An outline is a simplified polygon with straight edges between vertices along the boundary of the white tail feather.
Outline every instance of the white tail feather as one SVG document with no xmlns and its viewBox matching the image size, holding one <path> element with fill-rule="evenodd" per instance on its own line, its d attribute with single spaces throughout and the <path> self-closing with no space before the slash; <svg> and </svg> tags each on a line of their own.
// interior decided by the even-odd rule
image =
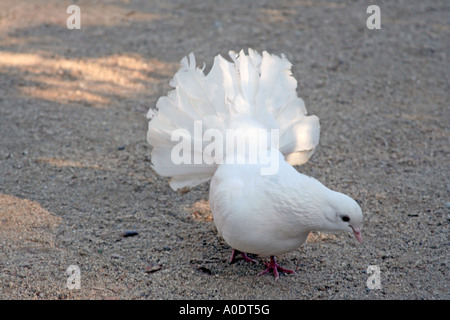
<svg viewBox="0 0 450 320">
<path fill-rule="evenodd" d="M 291 72 L 291 64 L 284 55 L 280 57 L 265 52 L 261 55 L 250 48 L 248 56 L 242 51 L 238 54 L 230 51 L 231 63 L 219 55 L 215 57 L 213 67 L 206 76 L 201 68 L 197 68 L 193 52 L 181 60 L 181 66 L 170 83 L 175 89 L 159 99 L 156 105 L 157 111 L 150 109 L 147 115 L 149 122 L 147 140 L 153 147 L 151 155 L 154 170 L 162 176 L 171 177 L 170 185 L 175 190 L 184 187 L 192 187 L 211 179 L 218 164 L 199 163 L 195 164 L 186 163 L 176 164 L 172 158 L 172 153 L 179 140 L 172 141 L 172 133 L 178 129 L 186 129 L 185 133 L 195 138 L 195 122 L 201 122 L 203 132 L 208 129 L 216 129 L 224 133 L 226 129 L 244 126 L 248 127 L 269 129 L 279 129 L 279 149 L 291 165 L 298 165 L 307 162 L 319 142 L 320 130 L 319 119 L 315 116 L 308 116 L 302 99 L 298 97 L 296 91 L 297 83 Z M 190 159 L 198 157 L 202 160 L 201 150 L 192 147 Z M 196 141 L 202 149 L 208 141 Z"/>
</svg>

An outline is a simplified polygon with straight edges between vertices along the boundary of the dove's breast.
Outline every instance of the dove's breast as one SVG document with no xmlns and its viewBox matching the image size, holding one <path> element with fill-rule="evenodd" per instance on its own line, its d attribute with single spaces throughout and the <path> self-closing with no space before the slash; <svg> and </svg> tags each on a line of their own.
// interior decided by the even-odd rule
<svg viewBox="0 0 450 320">
<path fill-rule="evenodd" d="M 219 233 L 232 248 L 244 252 L 265 255 L 279 255 L 294 250 L 304 243 L 308 235 L 309 231 L 302 228 L 302 224 L 295 215 L 288 215 L 279 208 L 278 203 L 274 202 L 272 197 L 267 195 L 275 191 L 271 183 L 278 180 L 278 176 L 262 176 L 259 171 L 259 167 L 255 165 L 220 165 L 211 182 L 210 189 L 210 203 L 214 221 Z"/>
</svg>

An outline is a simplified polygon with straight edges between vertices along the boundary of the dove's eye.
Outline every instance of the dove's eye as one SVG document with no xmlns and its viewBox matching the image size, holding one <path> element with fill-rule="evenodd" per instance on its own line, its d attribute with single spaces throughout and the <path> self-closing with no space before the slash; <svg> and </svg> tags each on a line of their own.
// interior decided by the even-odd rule
<svg viewBox="0 0 450 320">
<path fill-rule="evenodd" d="M 342 219 L 342 221 L 346 222 L 350 221 L 350 218 L 348 216 L 344 216 L 340 219 Z"/>
</svg>

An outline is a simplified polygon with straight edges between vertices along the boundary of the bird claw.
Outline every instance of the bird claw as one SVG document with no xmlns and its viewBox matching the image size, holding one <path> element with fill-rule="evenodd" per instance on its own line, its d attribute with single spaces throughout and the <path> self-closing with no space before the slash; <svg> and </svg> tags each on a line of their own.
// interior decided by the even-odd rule
<svg viewBox="0 0 450 320">
<path fill-rule="evenodd" d="M 273 272 L 276 281 L 279 277 L 279 272 L 281 272 L 291 274 L 297 274 L 294 270 L 286 269 L 280 266 L 276 261 L 274 256 L 270 256 L 271 260 L 269 263 L 265 263 L 265 266 L 268 267 L 257 275 L 260 276 L 266 274 L 270 272 Z"/>
<path fill-rule="evenodd" d="M 230 264 L 234 262 L 236 259 L 236 254 L 239 253 L 240 253 L 244 261 L 251 262 L 257 264 L 259 262 L 251 258 L 244 252 L 239 251 L 235 249 L 234 248 L 231 256 L 229 260 L 229 262 Z"/>
</svg>

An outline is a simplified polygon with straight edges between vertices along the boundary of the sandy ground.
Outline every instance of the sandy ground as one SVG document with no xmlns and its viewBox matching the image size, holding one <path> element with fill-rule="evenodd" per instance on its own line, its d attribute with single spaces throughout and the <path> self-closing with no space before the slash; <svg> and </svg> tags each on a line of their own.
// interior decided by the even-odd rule
<svg viewBox="0 0 450 320">
<path fill-rule="evenodd" d="M 81 9 L 81 30 L 66 29 L 67 7 L 73 1 L 44 1 L 2 0 L 0 24 L 0 299 L 449 299 L 448 269 L 449 173 L 449 101 L 450 5 L 448 1 L 373 2 L 381 7 L 381 30 L 367 29 L 367 1 L 146 1 L 142 0 L 74 1 Z M 255 276 L 264 266 L 241 262 L 227 264 L 231 248 L 218 237 L 208 209 L 208 184 L 184 194 L 171 191 L 166 179 L 156 176 L 150 166 L 150 148 L 146 141 L 146 111 L 171 88 L 167 85 L 182 57 L 192 51 L 210 68 L 214 55 L 249 47 L 278 54 L 285 53 L 292 63 L 299 94 L 305 101 L 309 113 L 320 116 L 322 131 L 320 146 L 308 164 L 298 168 L 333 189 L 346 193 L 359 200 L 365 214 L 364 243 L 360 245 L 348 234 L 313 234 L 304 246 L 279 258 L 284 267 L 297 269 L 298 276 L 282 275 L 276 283 L 272 276 Z M 66 269 L 73 264 L 80 268 L 81 289 L 68 290 Z M 380 267 L 381 289 L 368 289 L 369 265 Z M 139 235 L 124 237 L 128 230 L 135 230 Z M 255 257 L 262 262 L 268 257 Z"/>
</svg>

